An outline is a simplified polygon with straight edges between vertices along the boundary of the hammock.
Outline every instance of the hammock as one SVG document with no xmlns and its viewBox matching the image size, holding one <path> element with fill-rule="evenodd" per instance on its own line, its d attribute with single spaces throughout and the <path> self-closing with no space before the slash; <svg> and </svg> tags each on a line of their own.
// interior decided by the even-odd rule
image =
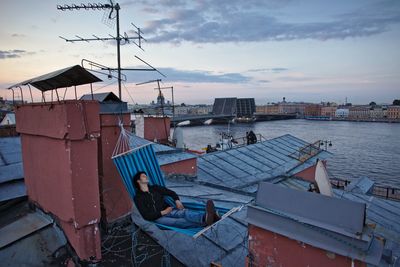
<svg viewBox="0 0 400 267">
<path fill-rule="evenodd" d="M 165 182 L 164 177 L 154 151 L 153 143 L 144 139 L 138 137 L 124 129 L 122 123 L 120 122 L 121 133 L 113 153 L 112 159 L 117 168 L 125 186 L 133 201 L 135 194 L 135 189 L 132 180 L 133 177 L 138 171 L 145 171 L 149 179 L 149 184 L 154 185 L 165 186 Z M 194 228 L 184 229 L 156 223 L 155 223 L 159 228 L 170 230 L 193 236 L 204 228 Z M 186 209 L 201 211 L 205 210 L 205 203 L 185 202 L 183 203 Z M 220 214 L 224 214 L 229 210 L 225 208 L 216 207 L 216 209 Z M 169 196 L 166 200 L 170 205 L 175 206 L 175 202 Z"/>
</svg>

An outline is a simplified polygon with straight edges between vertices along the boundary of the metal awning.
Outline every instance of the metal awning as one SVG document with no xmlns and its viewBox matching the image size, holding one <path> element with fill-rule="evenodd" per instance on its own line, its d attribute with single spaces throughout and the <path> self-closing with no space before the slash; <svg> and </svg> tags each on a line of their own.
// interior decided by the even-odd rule
<svg viewBox="0 0 400 267">
<path fill-rule="evenodd" d="M 30 79 L 11 86 L 7 89 L 10 89 L 24 85 L 31 85 L 38 89 L 42 91 L 42 92 L 55 89 L 92 83 L 103 81 L 79 65 L 74 66 L 70 67 L 59 70 L 34 78 Z"/>
</svg>

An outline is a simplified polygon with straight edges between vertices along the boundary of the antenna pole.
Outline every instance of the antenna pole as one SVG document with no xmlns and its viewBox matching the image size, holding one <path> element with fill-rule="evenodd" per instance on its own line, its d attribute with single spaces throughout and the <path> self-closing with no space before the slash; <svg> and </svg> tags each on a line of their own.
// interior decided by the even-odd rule
<svg viewBox="0 0 400 267">
<path fill-rule="evenodd" d="M 117 38 L 116 36 L 117 44 L 117 50 L 118 76 L 118 86 L 119 98 L 122 99 L 121 84 L 121 64 L 120 47 L 120 43 L 121 39 L 120 34 L 119 13 L 120 7 L 118 3 L 115 6 L 116 13 L 117 27 Z"/>
</svg>

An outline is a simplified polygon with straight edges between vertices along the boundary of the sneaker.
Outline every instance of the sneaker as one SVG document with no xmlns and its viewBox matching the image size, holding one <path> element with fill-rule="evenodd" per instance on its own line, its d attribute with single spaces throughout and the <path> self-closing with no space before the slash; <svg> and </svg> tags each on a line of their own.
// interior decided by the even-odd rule
<svg viewBox="0 0 400 267">
<path fill-rule="evenodd" d="M 213 224 L 214 220 L 215 211 L 215 207 L 213 202 L 212 200 L 208 200 L 206 206 L 206 212 L 205 221 L 207 225 L 208 226 Z"/>
</svg>

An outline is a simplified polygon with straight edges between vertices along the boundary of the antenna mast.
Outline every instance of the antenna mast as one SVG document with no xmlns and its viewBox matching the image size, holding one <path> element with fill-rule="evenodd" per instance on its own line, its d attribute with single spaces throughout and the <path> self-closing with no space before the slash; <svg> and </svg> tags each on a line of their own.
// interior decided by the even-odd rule
<svg viewBox="0 0 400 267">
<path fill-rule="evenodd" d="M 104 10 L 109 9 L 110 11 L 108 18 L 113 19 L 112 15 L 115 9 L 116 15 L 116 36 L 109 35 L 111 37 L 101 38 L 93 34 L 93 38 L 83 38 L 76 35 L 77 39 L 67 39 L 61 36 L 59 37 L 67 42 L 79 42 L 86 41 L 84 42 L 95 41 L 99 41 L 116 40 L 117 44 L 117 58 L 118 86 L 119 98 L 122 99 L 121 88 L 121 59 L 120 50 L 121 40 L 125 41 L 125 43 L 130 43 L 130 40 L 139 40 L 137 44 L 135 41 L 132 42 L 138 47 L 143 50 L 141 46 L 141 40 L 147 40 L 142 37 L 140 28 L 136 27 L 133 23 L 131 23 L 136 29 L 135 33 L 138 35 L 130 38 L 125 32 L 123 37 L 120 33 L 119 14 L 120 7 L 118 3 L 114 4 L 111 0 L 109 4 L 95 4 L 97 3 L 89 4 L 82 4 L 78 5 L 74 4 L 70 5 L 57 5 L 57 9 L 62 11 L 71 10 L 81 10 L 79 9 L 88 10 Z"/>
</svg>

